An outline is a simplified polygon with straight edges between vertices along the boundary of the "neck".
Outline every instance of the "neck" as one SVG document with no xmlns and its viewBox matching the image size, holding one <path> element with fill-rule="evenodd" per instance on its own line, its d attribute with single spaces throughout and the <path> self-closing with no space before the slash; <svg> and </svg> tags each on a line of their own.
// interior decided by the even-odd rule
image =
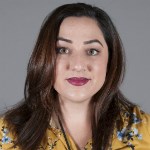
<svg viewBox="0 0 150 150">
<path fill-rule="evenodd" d="M 90 111 L 90 106 L 89 101 L 80 102 L 64 101 L 60 100 L 60 104 L 61 110 L 63 117 L 64 121 L 67 122 L 78 122 L 78 124 L 80 123 L 87 122 L 89 123 L 91 118 L 90 117 L 91 112 Z"/>
<path fill-rule="evenodd" d="M 92 134 L 91 129 L 91 114 L 89 101 L 77 102 L 68 101 L 64 101 L 60 100 L 60 105 L 63 118 L 63 122 L 62 122 L 65 132 L 67 132 L 72 138 L 75 142 L 76 146 L 80 149 L 79 147 L 84 147 L 89 139 L 90 139 Z"/>
</svg>

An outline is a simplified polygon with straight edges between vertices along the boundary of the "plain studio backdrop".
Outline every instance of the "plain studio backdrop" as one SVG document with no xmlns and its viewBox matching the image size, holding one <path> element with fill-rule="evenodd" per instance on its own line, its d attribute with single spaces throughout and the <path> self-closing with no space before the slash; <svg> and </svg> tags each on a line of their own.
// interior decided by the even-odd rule
<svg viewBox="0 0 150 150">
<path fill-rule="evenodd" d="M 75 2 L 84 2 L 95 5 L 105 10 L 109 14 L 117 28 L 123 42 L 126 54 L 127 64 L 125 79 L 123 83 L 121 88 L 123 92 L 129 100 L 136 103 L 141 106 L 143 110 L 150 113 L 150 46 L 150 0 L 77 0 L 12 0 L 0 0 L 0 111 L 2 111 L 17 103 L 23 98 L 24 94 L 24 84 L 26 76 L 26 70 L 28 61 L 36 40 L 42 22 L 46 15 L 55 8 L 63 4 Z"/>
</svg>

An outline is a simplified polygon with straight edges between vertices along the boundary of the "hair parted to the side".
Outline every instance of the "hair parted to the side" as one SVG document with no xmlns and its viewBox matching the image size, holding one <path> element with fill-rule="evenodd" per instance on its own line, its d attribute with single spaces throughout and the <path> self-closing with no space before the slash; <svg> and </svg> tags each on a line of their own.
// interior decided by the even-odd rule
<svg viewBox="0 0 150 150">
<path fill-rule="evenodd" d="M 64 19 L 70 16 L 80 17 L 85 16 L 95 20 L 96 21 L 104 36 L 104 38 L 108 46 L 109 56 L 106 79 L 104 84 L 102 88 L 94 95 L 91 101 L 91 108 L 92 112 L 91 116 L 92 124 L 92 138 L 93 150 L 108 149 L 108 145 L 110 144 L 114 129 L 116 127 L 118 128 L 122 126 L 122 122 L 117 120 L 120 114 L 122 108 L 131 113 L 134 105 L 126 100 L 120 92 L 119 87 L 123 79 L 124 73 L 125 63 L 123 47 L 118 33 L 109 16 L 104 11 L 97 7 L 82 3 L 75 3 L 73 4 L 66 4 L 61 6 L 57 8 L 51 13 L 47 16 L 43 23 L 36 43 L 28 65 L 27 72 L 27 76 L 25 86 L 25 100 L 21 104 L 9 111 L 5 115 L 5 120 L 11 128 L 12 132 L 16 135 L 17 139 L 15 144 L 23 150 L 36 150 L 39 146 L 41 142 L 44 137 L 50 121 L 51 117 L 53 111 L 61 112 L 58 101 L 57 94 L 53 87 L 55 80 L 55 70 L 57 54 L 56 53 L 56 43 L 59 30 L 61 24 Z"/>
</svg>

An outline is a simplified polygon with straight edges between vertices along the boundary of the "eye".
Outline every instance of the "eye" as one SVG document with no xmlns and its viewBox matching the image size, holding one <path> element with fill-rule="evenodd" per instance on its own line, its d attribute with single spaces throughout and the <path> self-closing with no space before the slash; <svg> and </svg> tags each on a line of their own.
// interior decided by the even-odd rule
<svg viewBox="0 0 150 150">
<path fill-rule="evenodd" d="M 96 49 L 91 49 L 87 51 L 88 55 L 94 56 L 99 54 L 97 53 L 101 52 L 100 51 Z"/>
<path fill-rule="evenodd" d="M 63 47 L 58 47 L 57 49 L 56 47 L 56 52 L 59 54 L 68 54 L 69 52 L 69 50 L 67 48 Z"/>
</svg>

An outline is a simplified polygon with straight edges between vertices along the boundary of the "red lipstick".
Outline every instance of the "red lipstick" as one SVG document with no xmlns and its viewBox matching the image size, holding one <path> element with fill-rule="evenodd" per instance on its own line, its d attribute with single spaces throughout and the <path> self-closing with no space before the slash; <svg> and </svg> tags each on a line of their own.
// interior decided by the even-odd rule
<svg viewBox="0 0 150 150">
<path fill-rule="evenodd" d="M 88 79 L 84 77 L 70 77 L 72 78 L 68 78 L 67 81 L 71 84 L 75 86 L 81 86 L 86 84 L 90 79 Z"/>
</svg>

